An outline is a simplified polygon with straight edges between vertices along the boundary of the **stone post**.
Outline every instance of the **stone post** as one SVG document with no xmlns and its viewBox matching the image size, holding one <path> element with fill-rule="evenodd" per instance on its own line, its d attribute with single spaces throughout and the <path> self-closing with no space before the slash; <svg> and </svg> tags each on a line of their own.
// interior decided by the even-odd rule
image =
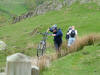
<svg viewBox="0 0 100 75">
<path fill-rule="evenodd" d="M 7 57 L 7 65 L 6 69 L 8 69 L 6 71 L 7 75 L 31 75 L 31 62 L 28 57 L 20 53 L 17 53 L 13 55 Z"/>
<path fill-rule="evenodd" d="M 31 70 L 32 74 L 30 75 L 39 75 L 39 67 L 36 66 L 32 66 L 32 72 Z"/>
</svg>

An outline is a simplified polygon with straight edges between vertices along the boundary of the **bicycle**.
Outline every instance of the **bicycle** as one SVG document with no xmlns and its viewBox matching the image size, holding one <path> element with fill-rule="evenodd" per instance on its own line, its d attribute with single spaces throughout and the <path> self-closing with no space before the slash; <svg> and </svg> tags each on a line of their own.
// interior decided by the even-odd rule
<svg viewBox="0 0 100 75">
<path fill-rule="evenodd" d="M 47 33 L 49 32 L 41 33 L 37 32 L 43 36 L 43 37 L 39 44 L 38 43 L 37 52 L 37 56 L 40 57 L 38 56 L 43 56 L 44 53 L 46 49 L 46 40 L 48 35 L 52 35 Z"/>
</svg>

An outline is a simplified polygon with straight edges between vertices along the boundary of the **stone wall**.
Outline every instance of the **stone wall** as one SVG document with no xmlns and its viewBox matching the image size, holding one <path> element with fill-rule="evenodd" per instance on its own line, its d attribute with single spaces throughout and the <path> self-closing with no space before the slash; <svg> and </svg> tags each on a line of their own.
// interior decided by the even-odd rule
<svg viewBox="0 0 100 75">
<path fill-rule="evenodd" d="M 98 0 L 65 0 L 62 2 L 58 0 L 55 0 L 51 1 L 47 1 L 37 7 L 35 10 L 27 12 L 27 13 L 20 15 L 22 16 L 13 17 L 13 22 L 11 23 L 15 23 L 18 22 L 22 20 L 30 17 L 39 15 L 44 14 L 49 11 L 54 10 L 59 10 L 64 6 L 68 6 L 69 7 L 74 3 L 77 1 L 79 1 L 80 4 L 86 3 L 95 2 L 99 4 L 100 6 L 100 1 Z"/>
<path fill-rule="evenodd" d="M 13 17 L 13 23 L 15 23 L 21 21 L 23 19 L 25 19 L 30 17 L 35 16 L 42 14 L 44 14 L 49 11 L 54 10 L 58 10 L 62 8 L 63 6 L 63 4 L 61 2 L 57 1 L 51 2 L 53 1 L 47 1 L 37 7 L 34 11 L 30 11 L 25 14 L 20 15 L 22 16 Z"/>
</svg>

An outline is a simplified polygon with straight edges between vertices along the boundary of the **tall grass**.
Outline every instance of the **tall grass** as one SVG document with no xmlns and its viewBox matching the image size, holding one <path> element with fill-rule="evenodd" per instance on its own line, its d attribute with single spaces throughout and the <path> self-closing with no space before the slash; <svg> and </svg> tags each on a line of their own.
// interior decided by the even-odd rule
<svg viewBox="0 0 100 75">
<path fill-rule="evenodd" d="M 67 54 L 81 50 L 84 46 L 90 45 L 94 45 L 95 42 L 100 41 L 100 35 L 96 34 L 89 34 L 91 35 L 87 35 L 83 37 L 79 38 L 77 38 L 77 41 L 76 39 L 75 44 L 74 42 L 70 48 L 67 47 L 67 44 L 65 40 L 65 43 L 64 41 L 62 45 L 61 56 L 60 57 L 67 55 Z M 49 67 L 50 63 L 51 62 L 59 58 L 57 54 L 58 53 L 56 53 L 49 55 L 45 55 L 41 57 L 37 60 L 37 65 L 40 69 L 41 70 L 46 69 L 44 68 Z"/>
<path fill-rule="evenodd" d="M 32 65 L 37 65 L 39 67 L 40 71 L 42 71 L 46 68 L 49 67 L 51 62 L 58 59 L 59 58 L 63 57 L 64 56 L 69 54 L 70 53 L 78 51 L 82 49 L 83 47 L 84 49 L 84 46 L 90 45 L 94 45 L 94 43 L 100 41 L 100 35 L 98 34 L 89 34 L 91 35 L 87 35 L 80 38 L 77 38 L 77 39 L 72 45 L 69 49 L 67 46 L 67 41 L 63 42 L 62 47 L 61 53 L 60 57 L 59 57 L 57 53 L 55 53 L 47 55 L 42 56 L 38 58 L 36 56 L 33 60 L 32 58 Z M 28 48 L 31 48 L 33 46 L 29 44 Z"/>
<path fill-rule="evenodd" d="M 79 51 L 80 50 L 85 46 L 90 45 L 94 45 L 95 42 L 100 41 L 100 35 L 96 34 L 89 34 L 91 35 L 87 35 L 81 38 L 79 38 L 74 42 L 76 43 L 72 44 L 73 45 L 69 48 L 69 52 Z"/>
</svg>

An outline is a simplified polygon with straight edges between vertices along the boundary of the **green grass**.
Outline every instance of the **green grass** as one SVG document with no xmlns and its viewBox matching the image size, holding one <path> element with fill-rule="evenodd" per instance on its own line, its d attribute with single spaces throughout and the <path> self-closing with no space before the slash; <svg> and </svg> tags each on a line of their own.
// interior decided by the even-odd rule
<svg viewBox="0 0 100 75">
<path fill-rule="evenodd" d="M 59 11 L 55 11 L 49 12 L 47 14 L 39 16 L 34 17 L 24 20 L 23 21 L 18 23 L 5 26 L 1 27 L 0 28 L 1 32 L 0 30 L 0 36 L 1 34 L 0 38 L 6 42 L 8 46 L 8 51 L 12 50 L 13 51 L 18 50 L 22 51 L 20 50 L 28 50 L 30 49 L 26 49 L 28 43 L 38 44 L 41 39 L 41 36 L 38 34 L 34 34 L 33 36 L 29 34 L 33 31 L 33 30 L 37 28 L 37 31 L 43 32 L 47 30 L 48 27 L 50 27 L 50 24 L 58 24 L 58 28 L 59 26 L 62 30 L 64 35 L 63 38 L 65 41 L 65 34 L 67 30 L 68 26 L 73 25 L 75 25 L 77 30 L 78 30 L 78 35 L 80 36 L 91 33 L 99 33 L 100 31 L 100 24 L 99 26 L 100 22 L 100 20 L 99 22 L 100 17 L 97 16 L 100 16 L 100 12 L 98 10 L 94 9 L 94 7 L 95 7 L 100 8 L 97 6 L 92 4 L 90 5 L 89 6 L 92 6 L 93 8 L 88 10 L 88 4 L 82 5 L 75 4 L 75 5 L 71 6 L 73 7 L 67 8 L 63 8 L 63 9 Z M 52 37 L 49 37 L 48 39 L 48 43 L 51 43 L 52 39 Z M 14 49 L 13 46 L 16 46 Z M 36 48 L 33 49 L 36 50 Z"/>
<path fill-rule="evenodd" d="M 94 46 L 87 46 L 81 51 L 70 54 L 69 55 L 57 60 L 53 62 L 49 68 L 39 74 L 42 75 L 67 75 L 65 74 L 72 75 L 99 75 L 100 73 L 99 69 L 100 70 L 99 64 L 100 62 L 100 46 L 96 46 L 96 45 Z"/>
<path fill-rule="evenodd" d="M 28 10 L 27 4 L 26 6 L 25 4 L 25 0 L 1 0 L 0 3 L 0 26 L 3 26 L 4 23 L 6 26 L 7 22 L 12 21 L 12 17 L 14 16 L 18 16 L 22 14 L 27 12 Z M 5 22 L 6 22 L 6 23 L 5 24 Z"/>
<path fill-rule="evenodd" d="M 26 13 L 27 12 L 31 10 L 35 10 L 33 9 L 37 7 L 37 1 L 39 6 L 40 4 L 40 3 L 45 1 L 47 0 L 37 0 L 39 1 L 33 0 L 1 0 L 0 3 L 0 13 L 4 14 L 5 14 L 7 15 L 3 15 L 8 19 L 8 17 L 12 18 L 12 16 L 19 16 Z M 1 17 L 1 14 L 0 15 Z"/>
<path fill-rule="evenodd" d="M 0 1 L 0 10 L 1 12 L 6 11 L 6 12 L 3 12 L 11 16 L 11 15 L 19 15 L 24 13 L 27 12 L 27 10 L 25 5 L 25 0 L 13 0 L 13 1 L 12 0 L 8 0 L 6 1 L 6 0 Z M 2 9 L 2 10 L 1 10 Z M 11 14 L 11 15 L 10 14 Z"/>
<path fill-rule="evenodd" d="M 65 42 L 65 35 L 68 28 L 68 26 L 72 25 L 76 25 L 75 26 L 78 31 L 78 35 L 81 36 L 86 34 L 95 33 L 100 33 L 100 20 L 99 22 L 100 16 L 99 18 L 100 14 L 100 10 L 98 10 L 100 7 L 93 3 L 89 4 L 85 4 L 81 5 L 77 4 L 72 5 L 70 8 L 65 7 L 62 9 L 58 11 L 53 11 L 49 12 L 44 15 L 37 16 L 23 20 L 22 21 L 15 24 L 8 24 L 7 22 L 7 26 L 5 23 L 5 26 L 0 27 L 0 39 L 4 41 L 7 45 L 7 51 L 6 49 L 7 55 L 10 55 L 17 52 L 21 52 L 27 55 L 32 56 L 36 56 L 36 49 L 37 45 L 42 38 L 41 38 L 42 36 L 38 34 L 34 33 L 34 35 L 30 35 L 30 34 L 34 29 L 38 29 L 36 30 L 40 32 L 44 32 L 46 31 L 48 27 L 50 27 L 51 24 L 56 24 L 62 29 L 63 33 L 63 39 Z M 52 48 L 53 46 L 53 37 L 48 36 L 47 43 L 52 44 L 47 50 L 47 53 L 51 53 L 54 52 L 54 48 Z M 91 6 L 91 10 L 90 8 Z M 16 12 L 17 14 L 17 11 Z"/>
</svg>

